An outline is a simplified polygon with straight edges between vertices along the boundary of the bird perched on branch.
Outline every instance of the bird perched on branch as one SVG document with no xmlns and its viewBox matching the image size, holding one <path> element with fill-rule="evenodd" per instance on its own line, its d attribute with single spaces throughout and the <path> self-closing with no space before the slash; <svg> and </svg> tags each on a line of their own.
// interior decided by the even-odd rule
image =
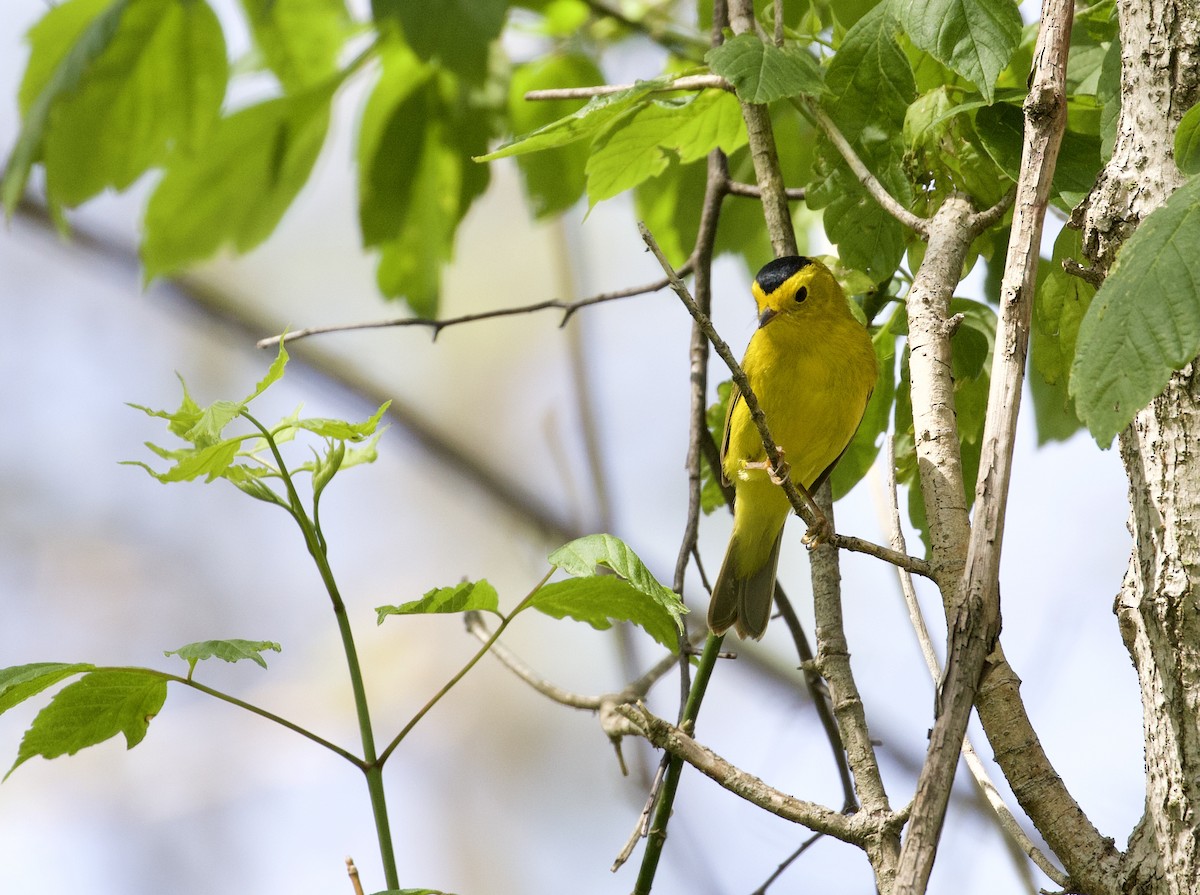
<svg viewBox="0 0 1200 895">
<path fill-rule="evenodd" d="M 741 637 L 762 638 L 770 617 L 783 527 L 792 508 L 777 475 L 781 473 L 812 493 L 824 482 L 851 441 L 863 417 L 877 377 L 877 363 L 869 332 L 853 315 L 843 289 L 825 264 L 807 257 L 789 256 L 771 261 L 759 271 L 751 287 L 758 309 L 759 326 L 749 342 L 742 366 L 785 463 L 784 470 L 771 470 L 760 433 L 736 385 L 729 401 L 721 453 L 723 479 L 735 487 L 734 527 L 708 610 L 708 626 L 717 635 L 734 626 Z M 805 543 L 818 544 L 824 533 L 813 529 L 805 537 Z"/>
</svg>

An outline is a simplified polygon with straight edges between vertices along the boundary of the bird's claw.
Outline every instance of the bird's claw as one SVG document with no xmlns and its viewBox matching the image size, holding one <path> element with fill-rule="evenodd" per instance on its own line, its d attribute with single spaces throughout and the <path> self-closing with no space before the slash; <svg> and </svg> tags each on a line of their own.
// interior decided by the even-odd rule
<svg viewBox="0 0 1200 895">
<path fill-rule="evenodd" d="M 809 527 L 802 538 L 802 543 L 810 550 L 829 541 L 833 534 L 833 529 L 827 518 L 823 515 L 819 515 Z"/>
<path fill-rule="evenodd" d="M 739 476 L 743 480 L 747 480 L 749 476 L 749 470 L 761 470 L 766 471 L 772 483 L 782 486 L 790 475 L 790 467 L 784 457 L 784 450 L 778 449 L 780 462 L 778 467 L 773 466 L 769 459 L 758 461 L 743 461 Z"/>
</svg>

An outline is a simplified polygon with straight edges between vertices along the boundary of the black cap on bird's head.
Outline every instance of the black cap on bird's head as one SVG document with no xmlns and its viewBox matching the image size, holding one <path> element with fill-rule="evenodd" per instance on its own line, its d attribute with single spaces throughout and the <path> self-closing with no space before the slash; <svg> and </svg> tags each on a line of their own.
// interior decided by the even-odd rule
<svg viewBox="0 0 1200 895">
<path fill-rule="evenodd" d="M 813 263 L 812 259 L 802 256 L 785 256 L 776 259 L 763 266 L 755 277 L 756 282 L 764 295 L 770 295 L 784 283 L 801 270 Z"/>
</svg>

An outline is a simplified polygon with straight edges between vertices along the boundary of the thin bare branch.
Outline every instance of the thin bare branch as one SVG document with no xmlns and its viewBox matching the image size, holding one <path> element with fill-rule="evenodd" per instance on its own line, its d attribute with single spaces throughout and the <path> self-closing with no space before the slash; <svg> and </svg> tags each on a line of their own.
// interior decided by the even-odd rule
<svg viewBox="0 0 1200 895">
<path fill-rule="evenodd" d="M 632 89 L 638 84 L 607 84 L 583 87 L 555 88 L 529 91 L 524 94 L 524 99 L 528 101 L 541 101 L 571 99 L 585 99 L 613 94 Z M 655 90 L 654 92 L 695 91 L 710 89 L 717 89 L 732 92 L 733 87 L 726 79 L 719 75 L 710 74 L 706 75 L 691 75 L 678 78 Z"/>
<path fill-rule="evenodd" d="M 933 573 L 929 562 L 894 549 L 882 546 L 858 537 L 843 535 L 835 533 L 830 539 L 829 543 L 837 548 L 869 555 L 889 563 L 912 574 L 932 579 Z"/>
<path fill-rule="evenodd" d="M 546 310 L 562 310 L 563 316 L 559 325 L 564 326 L 577 311 L 593 305 L 657 292 L 670 285 L 669 279 L 663 278 L 652 282 L 599 294 L 575 301 L 556 299 L 520 306 L 492 310 L 442 319 L 405 317 L 348 324 L 337 324 L 304 328 L 259 340 L 255 345 L 260 349 L 274 347 L 282 341 L 289 343 L 315 335 L 358 330 L 400 327 L 425 327 L 431 329 L 434 340 L 445 329 L 458 325 Z M 692 271 L 694 263 L 691 258 L 680 267 L 680 275 L 686 275 Z"/>
<path fill-rule="evenodd" d="M 760 199 L 762 194 L 758 185 L 729 180 L 726 185 L 729 194 L 741 197 Z M 806 190 L 802 188 L 788 188 L 783 191 L 788 201 L 804 201 L 806 197 Z"/>
<path fill-rule="evenodd" d="M 801 95 L 790 100 L 796 108 L 811 119 L 826 135 L 863 186 L 882 208 L 898 221 L 923 237 L 927 237 L 930 221 L 911 212 L 892 196 L 878 179 L 868 168 L 833 121 L 824 111 L 816 101 Z"/>
</svg>

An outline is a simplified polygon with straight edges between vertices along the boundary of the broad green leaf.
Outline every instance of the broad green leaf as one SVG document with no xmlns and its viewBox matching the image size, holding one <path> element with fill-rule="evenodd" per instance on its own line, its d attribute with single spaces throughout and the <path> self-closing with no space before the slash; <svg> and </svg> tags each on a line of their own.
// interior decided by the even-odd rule
<svg viewBox="0 0 1200 895">
<path fill-rule="evenodd" d="M 36 663 L 28 665 L 8 667 L 0 670 L 0 714 L 15 706 L 67 677 L 83 672 L 92 670 L 95 666 L 85 663 Z"/>
<path fill-rule="evenodd" d="M 641 627 L 662 645 L 673 651 L 678 649 L 679 614 L 684 610 L 676 598 L 677 608 L 672 609 L 652 599 L 629 582 L 611 574 L 575 578 L 546 585 L 536 591 L 530 602 L 531 607 L 555 618 L 567 617 L 586 623 L 599 630 L 609 629 L 614 622 L 631 622 Z"/>
<path fill-rule="evenodd" d="M 111 43 L 130 0 L 115 0 L 110 5 L 94 0 L 74 0 L 48 12 L 29 34 L 33 51 L 21 88 L 22 125 L 16 143 L 6 163 L 0 192 L 7 215 L 11 215 L 22 195 L 33 164 L 40 159 L 44 139 L 56 101 L 78 87 L 92 63 Z"/>
<path fill-rule="evenodd" d="M 721 148 L 727 155 L 746 144 L 747 139 L 739 104 L 735 98 L 721 91 L 710 90 L 684 99 L 652 102 L 637 107 L 615 122 L 595 140 L 586 164 L 588 196 L 591 204 L 617 195 L 662 172 L 674 158 L 685 164 L 704 158 L 713 148 Z"/>
<path fill-rule="evenodd" d="M 387 410 L 391 402 L 387 401 L 368 419 L 358 424 L 335 419 L 313 418 L 298 419 L 295 424 L 297 428 L 312 432 L 326 438 L 357 442 L 374 434 L 383 415 Z"/>
<path fill-rule="evenodd" d="M 54 202 L 74 207 L 107 189 L 124 190 L 149 169 L 162 163 L 172 148 L 189 155 L 199 151 L 217 121 L 226 86 L 228 68 L 223 32 L 215 13 L 203 2 L 180 3 L 175 0 L 130 0 L 110 42 L 90 64 L 76 88 L 59 96 L 54 103 L 44 138 L 43 156 L 47 177 L 47 190 Z"/>
<path fill-rule="evenodd" d="M 1083 258 L 1081 231 L 1064 226 L 1055 241 L 1051 260 L 1038 286 L 1033 313 L 1033 331 L 1036 347 L 1031 360 L 1049 385 L 1061 385 L 1065 390 L 1069 385 L 1070 373 L 1076 352 L 1076 342 L 1080 324 L 1096 292 L 1095 288 L 1079 277 L 1070 275 L 1063 269 L 1063 261 L 1069 258 L 1077 261 Z"/>
<path fill-rule="evenodd" d="M 403 604 L 377 607 L 377 621 L 380 625 L 388 615 L 402 615 L 454 613 L 470 611 L 485 611 L 498 614 L 498 594 L 492 585 L 484 579 L 473 582 L 463 582 L 457 585 L 433 589 L 427 592 L 421 599 Z"/>
<path fill-rule="evenodd" d="M 509 82 L 508 107 L 509 121 L 514 133 L 528 133 L 574 113 L 582 106 L 584 100 L 527 101 L 524 94 L 533 90 L 561 87 L 584 87 L 603 83 L 603 75 L 593 60 L 581 53 L 551 55 L 515 67 Z M 517 162 L 524 179 L 525 191 L 535 216 L 541 218 L 564 211 L 581 198 L 586 182 L 585 168 L 590 153 L 586 143 L 575 142 L 533 154 L 518 154 Z"/>
<path fill-rule="evenodd" d="M 1096 294 L 1079 327 L 1075 360 L 1071 372 L 1070 388 L 1079 415 L 1099 444 L 1105 447 L 1166 385 L 1172 372 L 1188 364 L 1200 351 L 1200 251 L 1200 179 L 1193 179 L 1174 193 L 1164 205 L 1148 216 L 1124 244 L 1110 273 Z"/>
<path fill-rule="evenodd" d="M 408 43 L 423 61 L 440 63 L 471 83 L 482 83 L 487 75 L 489 51 L 492 43 L 500 35 L 510 0 L 372 0 L 372 11 L 377 22 L 389 19 L 398 22 Z"/>
<path fill-rule="evenodd" d="M 35 754 L 50 760 L 64 754 L 73 754 L 84 748 L 100 743 L 120 733 L 124 735 L 128 748 L 133 748 L 144 739 L 150 721 L 161 709 L 167 696 L 166 680 L 151 670 L 93 670 L 57 693 L 46 707 L 40 711 L 23 737 L 16 760 L 6 776 Z"/>
<path fill-rule="evenodd" d="M 255 105 L 220 120 L 203 153 L 192 157 L 177 152 L 168 161 L 166 173 L 151 198 L 146 211 L 141 251 L 146 281 L 178 271 L 215 253 L 226 244 L 243 253 L 253 248 L 269 236 L 309 176 L 328 130 L 330 104 L 336 84 L 327 85 Z"/>
<path fill-rule="evenodd" d="M 489 170 L 473 163 L 472 157 L 486 149 L 489 118 L 453 76 L 421 64 L 406 48 L 392 43 L 384 54 L 382 73 L 364 113 L 359 144 L 360 221 L 365 245 L 382 249 L 376 278 L 381 290 L 388 297 L 403 296 L 418 316 L 436 317 L 442 264 L 451 257 L 456 230 L 469 205 L 488 186 Z"/>
<path fill-rule="evenodd" d="M 675 649 L 675 630 L 682 630 L 681 616 L 687 610 L 675 593 L 658 582 L 632 550 L 620 540 L 606 533 L 576 539 L 553 552 L 549 558 L 551 565 L 584 582 L 560 582 L 541 588 L 530 602 L 534 607 L 560 618 L 565 614 L 598 627 L 607 627 L 606 619 L 631 621 L 641 626 L 667 647 Z M 611 570 L 623 580 L 593 574 L 602 566 Z M 609 582 L 624 583 L 623 588 Z"/>
<path fill-rule="evenodd" d="M 1183 174 L 1190 175 L 1200 173 L 1200 104 L 1190 108 L 1180 121 L 1176 131 L 1174 142 L 1174 152 L 1176 165 Z"/>
<path fill-rule="evenodd" d="M 896 380 L 895 371 L 896 361 L 895 352 L 896 334 L 893 327 L 906 316 L 902 307 L 898 307 L 890 319 L 872 337 L 878 368 L 877 381 L 862 420 L 853 438 L 830 476 L 834 500 L 844 496 L 864 477 L 875 461 L 882 443 L 880 437 L 886 432 L 895 399 Z"/>
<path fill-rule="evenodd" d="M 794 45 L 779 47 L 762 41 L 754 33 L 746 33 L 737 36 L 710 50 L 705 57 L 713 72 L 724 77 L 733 84 L 739 98 L 750 103 L 769 103 L 782 98 L 804 94 L 816 97 L 822 89 L 820 69 L 815 58 L 803 49 Z"/>
<path fill-rule="evenodd" d="M 266 670 L 267 664 L 261 653 L 268 651 L 281 652 L 280 643 L 269 641 L 253 641 L 242 639 L 228 639 L 226 640 L 210 640 L 187 644 L 175 650 L 164 651 L 164 656 L 177 656 L 187 662 L 189 667 L 188 675 L 190 679 L 198 662 L 210 658 L 216 658 L 232 663 L 248 658 Z"/>
<path fill-rule="evenodd" d="M 651 92 L 662 89 L 670 83 L 671 78 L 664 77 L 653 80 L 640 81 L 628 88 L 608 94 L 593 97 L 580 109 L 538 129 L 517 137 L 493 151 L 476 157 L 475 161 L 486 162 L 505 157 L 557 147 L 579 140 L 593 138 L 619 117 L 644 99 Z"/>
<path fill-rule="evenodd" d="M 1007 66 L 1021 39 L 1022 21 L 1017 5 L 1009 0 L 894 0 L 892 7 L 913 43 L 974 84 L 988 101 L 992 102 L 997 77 Z"/>
<path fill-rule="evenodd" d="M 910 63 L 896 40 L 899 28 L 886 3 L 881 3 L 857 22 L 848 32 L 830 63 L 826 78 L 827 95 L 821 101 L 846 137 L 853 143 L 869 129 L 868 140 L 878 141 L 892 134 L 897 142 L 908 106 L 916 96 L 916 85 Z"/>
<path fill-rule="evenodd" d="M 1065 382 L 1049 384 L 1038 368 L 1038 358 L 1044 338 L 1036 330 L 1032 333 L 1030 355 L 1033 362 L 1028 378 L 1034 411 L 1038 445 L 1042 446 L 1052 441 L 1065 441 L 1083 428 L 1075 412 L 1073 400 L 1069 396 Z"/>
<path fill-rule="evenodd" d="M 998 103 L 976 112 L 975 125 L 983 146 L 999 167 L 1015 182 L 1020 172 L 1023 141 L 1024 116 L 1019 108 L 1005 103 Z M 1094 183 L 1100 168 L 1100 138 L 1068 130 L 1064 132 L 1052 181 L 1051 195 L 1060 197 L 1068 207 L 1074 206 L 1071 197 L 1086 193 Z"/>
<path fill-rule="evenodd" d="M 349 18 L 343 0 L 240 0 L 250 24 L 252 35 L 266 62 L 287 92 L 294 92 L 314 85 L 334 74 L 338 54 L 349 32 Z"/>
</svg>

